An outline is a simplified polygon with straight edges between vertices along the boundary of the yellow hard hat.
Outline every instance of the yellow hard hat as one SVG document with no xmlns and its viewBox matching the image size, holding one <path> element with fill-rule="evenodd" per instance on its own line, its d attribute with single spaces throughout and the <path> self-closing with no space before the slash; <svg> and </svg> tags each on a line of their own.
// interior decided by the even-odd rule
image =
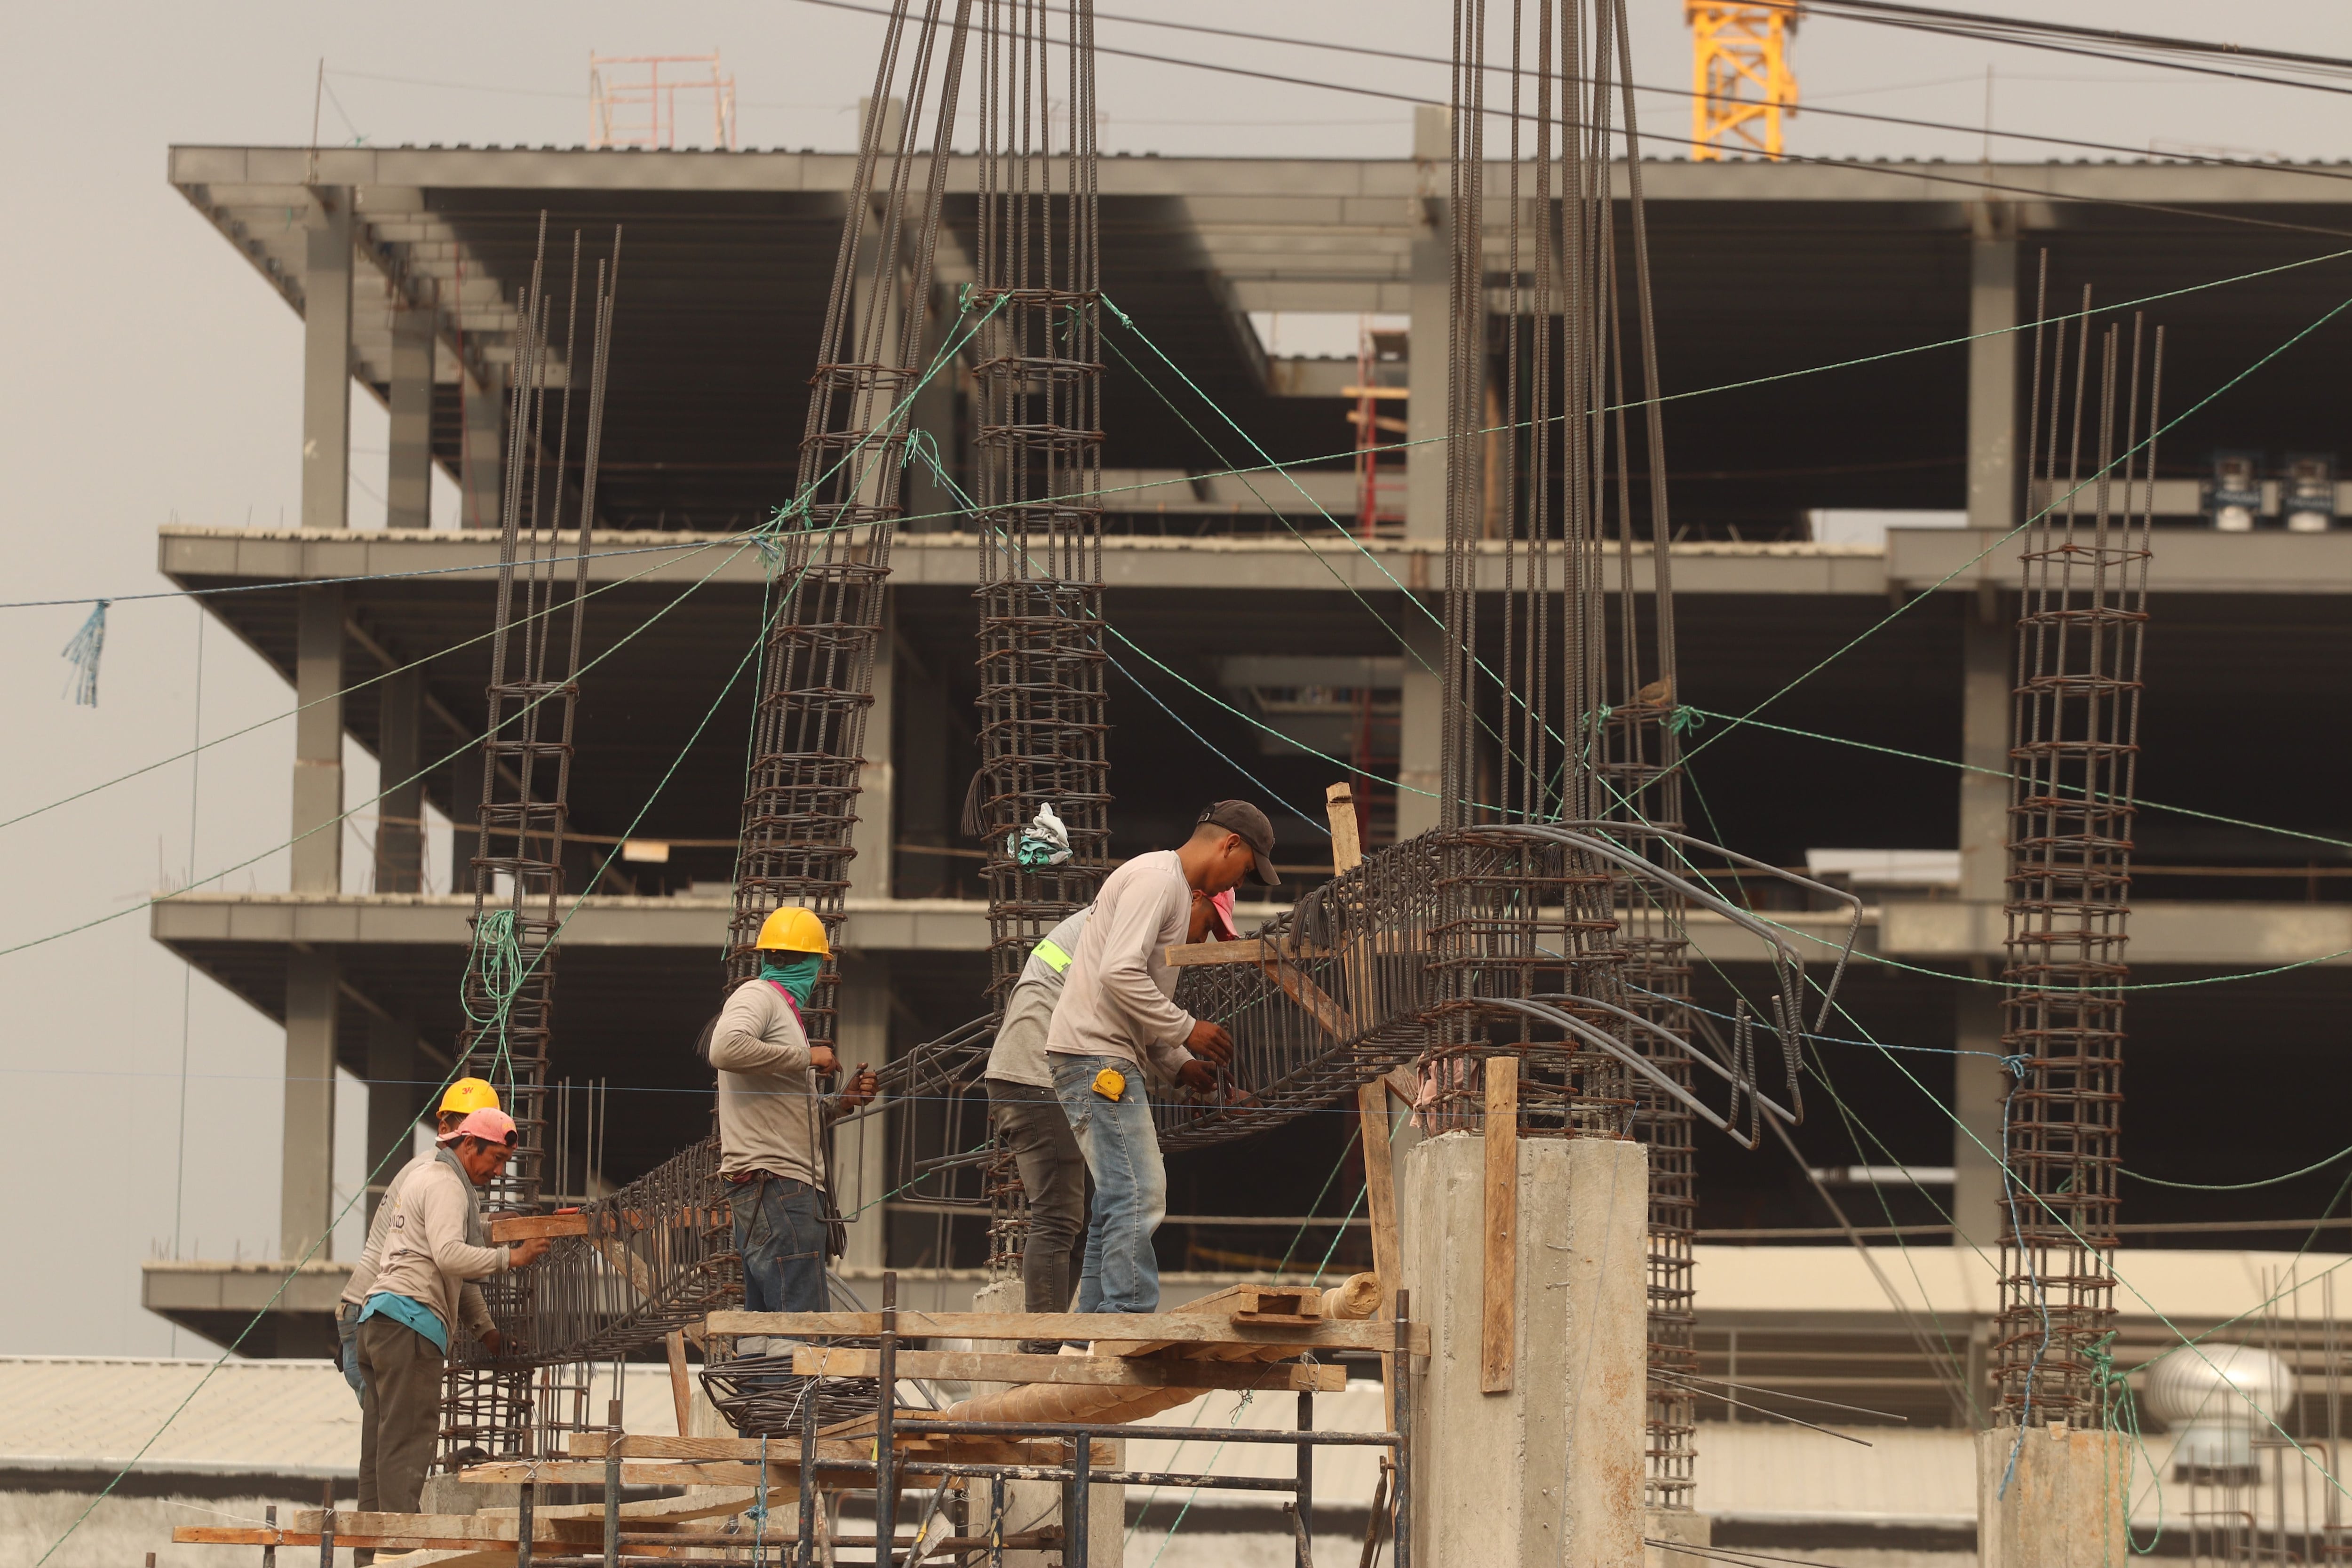
<svg viewBox="0 0 2352 1568">
<path fill-rule="evenodd" d="M 778 908 L 764 920 L 754 948 L 831 955 L 829 942 L 823 921 L 811 910 L 795 905 Z"/>
<path fill-rule="evenodd" d="M 482 1079 L 467 1077 L 455 1081 L 445 1093 L 438 1108 L 438 1113 L 464 1115 L 478 1110 L 500 1110 L 499 1100 L 493 1086 Z"/>
</svg>

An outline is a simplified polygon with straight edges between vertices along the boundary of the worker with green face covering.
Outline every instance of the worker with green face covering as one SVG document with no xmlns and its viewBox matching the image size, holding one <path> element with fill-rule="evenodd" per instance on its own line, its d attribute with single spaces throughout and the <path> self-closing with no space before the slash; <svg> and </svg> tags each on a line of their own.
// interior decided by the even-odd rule
<svg viewBox="0 0 2352 1568">
<path fill-rule="evenodd" d="M 839 1065 L 828 1046 L 812 1046 L 801 1016 L 831 950 L 823 922 L 807 909 L 785 906 L 767 917 L 757 942 L 761 972 L 735 990 L 711 1028 L 709 1058 L 717 1073 L 722 1175 L 730 1184 L 735 1245 L 742 1261 L 746 1311 L 822 1311 L 827 1310 L 823 1187 L 825 1125 L 832 1113 L 863 1104 L 876 1091 L 875 1075 L 863 1070 L 836 1098 L 823 1095 L 818 1076 L 834 1074 Z"/>
</svg>

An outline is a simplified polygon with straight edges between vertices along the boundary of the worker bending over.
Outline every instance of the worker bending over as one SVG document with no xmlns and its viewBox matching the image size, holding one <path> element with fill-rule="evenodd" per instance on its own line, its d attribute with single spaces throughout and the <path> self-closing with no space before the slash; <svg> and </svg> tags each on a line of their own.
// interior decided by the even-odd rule
<svg viewBox="0 0 2352 1568">
<path fill-rule="evenodd" d="M 1196 893 L 1213 898 L 1252 874 L 1263 886 L 1276 886 L 1271 825 L 1262 811 L 1245 802 L 1229 799 L 1203 811 L 1190 839 L 1178 849 L 1147 854 L 1122 864 L 1103 884 L 1073 954 L 1063 994 L 1053 1012 L 1046 1047 L 1056 1091 L 1096 1185 L 1077 1303 L 1080 1312 L 1151 1313 L 1159 1307 L 1159 1279 L 1151 1239 L 1165 1211 L 1165 1173 L 1141 1077 L 1148 1061 L 1165 1078 L 1199 1091 L 1214 1087 L 1208 1066 L 1230 1059 L 1233 1042 L 1219 1024 L 1193 1018 L 1172 1003 L 1176 972 L 1166 963 L 1165 948 L 1187 937 Z"/>
<path fill-rule="evenodd" d="M 341 1367 L 355 1396 L 363 1398 L 363 1386 L 358 1361 L 357 1331 L 361 1314 L 371 1290 L 387 1223 L 387 1205 L 380 1202 L 371 1222 L 361 1259 L 354 1267 L 339 1300 L 336 1316 Z M 467 1077 L 450 1083 L 440 1102 L 436 1118 L 436 1143 L 445 1145 L 454 1140 L 457 1129 L 474 1110 L 500 1110 L 494 1088 L 482 1079 Z M 478 1192 L 469 1189 L 470 1205 L 466 1240 L 476 1247 L 485 1243 Z"/>
<path fill-rule="evenodd" d="M 712 1027 L 709 1058 L 717 1071 L 722 1175 L 730 1184 L 735 1246 L 742 1259 L 745 1311 L 824 1311 L 829 1304 L 825 1280 L 825 1129 L 833 1116 L 863 1104 L 874 1094 L 877 1080 L 864 1067 L 839 1097 L 826 1098 L 818 1079 L 838 1069 L 831 1047 L 811 1045 L 802 1016 L 831 948 L 822 921 L 805 908 L 787 906 L 766 918 L 755 944 L 761 961 L 760 974 L 735 989 Z"/>
<path fill-rule="evenodd" d="M 439 1429 L 443 1373 L 452 1325 L 461 1322 L 497 1355 L 504 1347 L 475 1280 L 536 1261 L 549 1247 L 543 1237 L 499 1248 L 467 1241 L 468 1233 L 479 1234 L 473 1193 L 503 1172 L 517 1138 L 514 1121 L 501 1110 L 484 1109 L 469 1112 L 436 1152 L 415 1158 L 394 1179 L 380 1205 L 383 1237 L 357 1331 L 358 1358 L 363 1382 L 359 1499 L 362 1510 L 415 1513 Z"/>
<path fill-rule="evenodd" d="M 1094 906 L 1085 907 L 1066 917 L 1036 943 L 1008 997 L 983 1076 L 996 1132 L 1014 1160 L 1027 1204 L 1028 1223 L 1023 1257 L 1024 1310 L 1033 1314 L 1069 1311 L 1072 1292 L 1082 1271 L 1087 1242 L 1086 1161 L 1056 1091 L 1046 1049 L 1049 1026 Z M 1213 896 L 1192 889 L 1186 941 L 1232 938 L 1230 889 Z M 1024 1350 L 1051 1354 L 1055 1342 L 1023 1342 Z"/>
</svg>

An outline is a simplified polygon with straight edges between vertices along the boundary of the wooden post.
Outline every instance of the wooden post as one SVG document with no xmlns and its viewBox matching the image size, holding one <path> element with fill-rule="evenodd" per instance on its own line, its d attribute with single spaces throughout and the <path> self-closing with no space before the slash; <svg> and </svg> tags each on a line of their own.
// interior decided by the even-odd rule
<svg viewBox="0 0 2352 1568">
<path fill-rule="evenodd" d="M 1327 807 L 1331 831 L 1334 868 L 1336 873 L 1344 875 L 1360 863 L 1362 857 L 1360 826 L 1350 784 L 1343 782 L 1327 788 Z"/>
<path fill-rule="evenodd" d="M 667 1337 L 667 1358 L 676 1414 L 677 1436 L 691 1436 L 690 1422 L 692 1401 L 688 1369 L 686 1354 L 684 1331 L 678 1330 L 670 1331 Z"/>
<path fill-rule="evenodd" d="M 1359 1086 L 1358 1097 L 1375 1270 L 1381 1283 L 1382 1317 L 1391 1317 L 1402 1271 L 1388 1106 L 1389 1085 L 1381 1079 Z M 1384 1411 L 1391 1424 L 1394 1418 L 1394 1359 L 1384 1353 L 1381 1358 Z"/>
<path fill-rule="evenodd" d="M 1509 1393 L 1513 1385 L 1515 1341 L 1517 1059 L 1508 1056 L 1493 1056 L 1485 1061 L 1484 1205 L 1486 1220 L 1481 1349 L 1482 1392 Z"/>
</svg>

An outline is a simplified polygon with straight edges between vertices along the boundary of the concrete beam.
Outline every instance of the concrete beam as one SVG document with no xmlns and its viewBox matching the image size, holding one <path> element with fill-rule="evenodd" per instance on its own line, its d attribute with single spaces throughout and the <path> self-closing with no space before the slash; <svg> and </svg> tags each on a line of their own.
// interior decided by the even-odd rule
<svg viewBox="0 0 2352 1568">
<path fill-rule="evenodd" d="M 245 205 L 278 211 L 301 203 L 312 183 L 369 187 L 362 209 L 373 211 L 373 192 L 384 187 L 389 210 L 399 212 L 404 194 L 431 189 L 810 193 L 837 195 L 854 184 L 855 153 L 652 151 L 630 153 L 555 149 L 177 145 L 168 153 L 168 178 L 205 206 Z M 1850 165 L 1727 162 L 1696 163 L 1662 158 L 1643 168 L 1644 194 L 1650 203 L 1882 204 L 1922 207 L 1910 220 L 1919 226 L 1965 231 L 1988 181 L 2016 194 L 2023 227 L 2047 226 L 2043 205 L 2113 200 L 2221 206 L 2336 206 L 2352 199 L 2338 178 L 2286 164 L 2261 167 L 2175 163 L 1995 163 L 1905 160 Z M 1099 189 L 1106 199 L 1129 195 L 1254 202 L 1300 221 L 1394 221 L 1395 203 L 1416 190 L 1412 162 L 1405 159 L 1192 158 L 1114 155 L 1102 159 Z M 950 190 L 969 193 L 978 188 L 979 159 L 963 154 L 950 161 Z M 1507 169 L 1494 163 L 1488 186 L 1499 192 Z M 1624 195 L 1622 165 L 1612 171 L 1614 189 Z"/>
<path fill-rule="evenodd" d="M 2315 961 L 2336 966 L 2352 962 L 2352 904 L 2235 903 L 2134 900 L 2126 958 L 2136 968 L 2155 965 L 2247 969 Z M 2000 956 L 2004 952 L 2005 916 L 2000 901 L 1887 900 L 1878 911 L 1876 951 L 1915 962 L 1952 962 Z"/>
<path fill-rule="evenodd" d="M 1877 599 L 1930 590 L 1957 593 L 2019 585 L 2018 542 L 1984 531 L 1895 529 L 1886 548 L 1811 543 L 1684 542 L 1674 547 L 1675 590 L 1679 595 L 1852 596 Z M 1117 536 L 1103 542 L 1105 581 L 1112 590 L 1383 593 L 1433 591 L 1443 584 L 1443 549 L 1435 542 L 1319 538 L 1307 528 L 1308 543 L 1289 538 Z M 277 582 L 431 571 L 436 583 L 494 583 L 496 536 L 443 531 L 401 533 L 169 526 L 158 531 L 158 567 L 172 578 Z M 2153 595 L 2352 595 L 2352 529 L 2326 534 L 2168 532 L 2148 569 Z M 760 554 L 734 535 L 613 530 L 594 532 L 588 569 L 592 585 L 625 580 L 683 586 L 700 581 L 757 589 L 762 580 Z M 977 542 L 967 532 L 902 534 L 892 545 L 894 585 L 977 586 Z M 1499 594 L 1504 584 L 1503 543 L 1486 541 L 1475 555 L 1478 591 Z M 1633 591 L 1651 592 L 1652 572 L 1645 552 L 1633 561 Z M 1608 591 L 1617 591 L 1621 563 L 1612 552 L 1601 563 Z M 1286 484 L 1257 479 L 1268 496 L 1295 495 Z"/>
</svg>

